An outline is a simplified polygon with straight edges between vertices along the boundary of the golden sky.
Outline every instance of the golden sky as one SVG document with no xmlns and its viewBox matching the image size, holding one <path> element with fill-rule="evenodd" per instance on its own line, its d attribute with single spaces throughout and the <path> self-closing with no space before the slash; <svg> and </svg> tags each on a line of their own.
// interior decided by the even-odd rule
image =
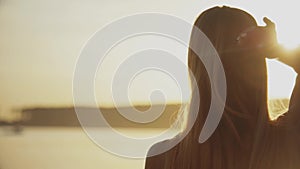
<svg viewBox="0 0 300 169">
<path fill-rule="evenodd" d="M 0 114 L 12 108 L 19 108 L 25 106 L 48 105 L 52 106 L 63 105 L 72 105 L 72 78 L 75 65 L 81 49 L 90 36 L 96 31 L 113 20 L 136 13 L 147 12 L 159 12 L 177 16 L 191 23 L 203 10 L 215 5 L 227 5 L 242 8 L 254 15 L 258 22 L 262 25 L 262 17 L 267 16 L 276 23 L 279 41 L 288 46 L 294 46 L 300 43 L 299 36 L 300 24 L 295 21 L 299 12 L 297 1 L 254 0 L 250 1 L 230 0 L 226 1 L 188 0 L 175 1 L 171 0 L 153 0 L 149 1 L 127 0 L 110 0 L 90 1 L 68 0 L 1 0 L 0 5 L 0 74 L 1 81 L 0 94 Z M 153 76 L 153 85 L 160 86 L 166 93 L 169 100 L 174 101 L 180 96 L 180 92 L 172 81 L 163 75 L 156 72 L 149 72 L 138 78 L 141 79 L 132 85 L 136 87 L 130 90 L 133 101 L 148 101 L 148 95 L 141 95 L 138 91 L 142 89 L 151 91 L 151 80 L 145 85 L 145 77 Z M 292 89 L 293 81 L 287 82 L 286 77 L 293 78 L 295 75 L 291 69 L 277 62 L 273 62 L 268 66 L 272 69 L 270 78 L 271 86 L 269 90 L 271 97 L 288 97 Z M 96 80 L 96 84 L 100 83 L 96 89 L 97 97 L 104 104 L 111 104 L 111 95 L 108 82 L 112 75 L 111 67 L 123 58 L 117 55 L 115 60 L 108 62 L 107 70 L 100 77 L 100 81 Z M 185 60 L 186 55 L 184 49 L 178 52 L 183 54 L 181 59 Z"/>
</svg>

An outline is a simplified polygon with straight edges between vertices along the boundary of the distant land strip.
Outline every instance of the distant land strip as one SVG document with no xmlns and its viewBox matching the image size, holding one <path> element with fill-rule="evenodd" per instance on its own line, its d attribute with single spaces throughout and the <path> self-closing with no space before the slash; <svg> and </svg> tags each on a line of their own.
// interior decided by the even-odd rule
<svg viewBox="0 0 300 169">
<path fill-rule="evenodd" d="M 61 126 L 70 127 L 81 127 L 75 111 L 74 107 L 60 107 L 56 108 L 46 107 L 37 107 L 35 108 L 30 108 L 22 109 L 21 112 L 22 120 L 21 124 L 24 126 L 43 126 L 48 127 L 53 126 L 63 127 Z M 147 123 L 139 123 L 133 122 L 127 119 L 120 114 L 116 108 L 110 108 L 106 107 L 104 108 L 100 107 L 101 112 L 103 116 L 110 126 L 114 127 L 131 128 L 169 128 L 173 123 L 176 120 L 177 114 L 182 104 L 167 104 L 161 116 L 155 120 L 151 122 Z M 98 127 L 105 126 L 105 124 L 101 124 L 96 120 L 90 119 L 88 125 L 88 126 L 93 127 Z M 139 111 L 143 112 L 149 109 L 151 105 L 138 105 L 134 107 Z M 85 110 L 88 114 L 92 110 L 98 108 L 86 107 L 79 107 L 84 112 Z M 164 106 L 158 104 L 156 105 L 152 105 L 154 110 L 159 107 Z M 118 107 L 119 110 L 125 109 L 129 109 L 129 107 Z M 150 111 L 146 113 L 155 113 Z"/>
</svg>

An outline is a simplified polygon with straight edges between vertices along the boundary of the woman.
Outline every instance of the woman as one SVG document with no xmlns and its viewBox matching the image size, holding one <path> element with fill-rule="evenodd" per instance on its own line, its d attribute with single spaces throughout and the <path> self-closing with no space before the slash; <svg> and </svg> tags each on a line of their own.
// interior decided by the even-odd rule
<svg viewBox="0 0 300 169">
<path fill-rule="evenodd" d="M 192 96 L 190 104 L 190 111 L 199 109 L 198 117 L 190 132 L 183 140 L 170 150 L 162 154 L 155 156 L 146 158 L 146 169 L 240 169 L 259 168 L 263 169 L 274 168 L 282 168 L 286 169 L 289 165 L 295 167 L 300 156 L 294 151 L 284 151 L 290 148 L 285 145 L 291 145 L 296 148 L 295 143 L 289 142 L 290 138 L 287 134 L 292 130 L 287 124 L 298 115 L 291 113 L 292 118 L 282 118 L 278 121 L 274 122 L 269 121 L 267 106 L 267 72 L 265 58 L 267 55 L 271 56 L 279 50 L 274 48 L 276 40 L 274 26 L 269 20 L 265 19 L 268 27 L 258 27 L 254 18 L 249 14 L 239 9 L 227 7 L 215 7 L 202 12 L 193 25 L 205 33 L 216 49 L 222 62 L 225 72 L 227 88 L 227 95 L 224 112 L 221 120 L 217 128 L 211 137 L 205 143 L 199 144 L 198 139 L 210 106 L 211 90 L 209 78 L 205 68 L 198 56 L 190 48 L 188 56 L 188 65 L 196 80 L 200 95 L 200 104 L 195 103 L 196 99 Z M 150 151 L 164 144 L 172 143 L 172 139 L 153 146 Z M 191 39 L 190 46 L 197 44 Z M 196 108 L 194 105 L 200 105 Z M 191 37 L 193 37 L 193 30 Z"/>
</svg>

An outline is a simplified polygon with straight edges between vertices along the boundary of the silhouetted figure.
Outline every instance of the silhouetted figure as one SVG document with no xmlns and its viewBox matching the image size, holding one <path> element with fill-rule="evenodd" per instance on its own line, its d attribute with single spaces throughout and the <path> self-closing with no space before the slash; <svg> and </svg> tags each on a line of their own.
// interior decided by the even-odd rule
<svg viewBox="0 0 300 169">
<path fill-rule="evenodd" d="M 203 64 L 196 54 L 190 49 L 188 56 L 188 64 L 197 81 L 200 97 L 199 113 L 195 123 L 188 135 L 183 140 L 170 150 L 162 154 L 155 156 L 146 158 L 146 169 L 269 169 L 280 168 L 284 169 L 293 168 L 300 168 L 300 159 L 298 147 L 295 143 L 297 141 L 296 136 L 293 132 L 298 130 L 294 122 L 299 119 L 297 112 L 288 113 L 290 117 L 286 116 L 276 121 L 270 121 L 268 114 L 267 103 L 267 73 L 265 57 L 277 57 L 277 44 L 274 26 L 268 19 L 263 19 L 267 23 L 267 27 L 258 27 L 254 18 L 249 14 L 239 9 L 227 7 L 214 7 L 203 12 L 197 19 L 194 24 L 198 28 L 206 34 L 218 52 L 223 65 L 226 77 L 227 91 L 227 97 L 224 112 L 221 120 L 217 128 L 211 137 L 205 143 L 199 144 L 198 139 L 210 106 L 211 98 L 211 90 L 210 81 L 206 70 Z M 168 140 L 155 145 L 149 150 L 150 152 L 162 145 L 172 142 L 172 140 Z M 197 109 L 195 101 L 193 93 L 190 105 L 190 111 Z M 293 95 L 299 96 L 298 86 L 298 82 Z M 191 37 L 193 37 L 194 31 L 192 31 Z M 191 40 L 190 45 L 195 42 Z M 290 140 L 293 136 L 294 140 Z"/>
</svg>

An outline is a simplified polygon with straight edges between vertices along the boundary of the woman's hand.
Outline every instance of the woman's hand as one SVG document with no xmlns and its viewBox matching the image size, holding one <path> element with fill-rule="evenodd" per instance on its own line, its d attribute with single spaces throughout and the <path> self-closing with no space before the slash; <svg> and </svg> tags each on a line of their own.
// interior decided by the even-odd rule
<svg viewBox="0 0 300 169">
<path fill-rule="evenodd" d="M 264 17 L 263 20 L 266 24 L 266 26 L 262 27 L 258 27 L 261 29 L 261 33 L 259 38 L 258 36 L 258 43 L 261 49 L 260 49 L 264 56 L 268 58 L 274 58 L 278 57 L 277 54 L 277 49 L 279 46 L 277 39 L 277 36 L 275 23 L 266 17 Z"/>
<path fill-rule="evenodd" d="M 269 37 L 265 39 L 266 41 L 265 45 L 266 44 L 269 44 L 270 48 L 267 48 L 268 57 L 271 58 L 277 58 L 284 63 L 290 66 L 298 73 L 300 73 L 300 47 L 296 49 L 292 50 L 288 50 L 286 49 L 282 46 L 277 43 L 277 40 L 275 28 L 275 24 L 267 18 L 265 16 L 264 21 L 266 24 L 265 28 L 266 30 L 266 36 Z M 273 41 L 273 45 L 272 43 Z"/>
<path fill-rule="evenodd" d="M 269 19 L 265 17 L 264 19 L 263 19 L 266 24 L 266 26 L 261 26 L 253 27 L 244 31 L 238 36 L 237 41 L 238 39 L 238 44 L 243 48 L 247 48 L 252 51 L 264 56 L 264 57 L 273 58 L 277 57 L 276 52 L 274 52 L 278 45 L 276 32 L 275 28 L 275 24 Z"/>
</svg>

